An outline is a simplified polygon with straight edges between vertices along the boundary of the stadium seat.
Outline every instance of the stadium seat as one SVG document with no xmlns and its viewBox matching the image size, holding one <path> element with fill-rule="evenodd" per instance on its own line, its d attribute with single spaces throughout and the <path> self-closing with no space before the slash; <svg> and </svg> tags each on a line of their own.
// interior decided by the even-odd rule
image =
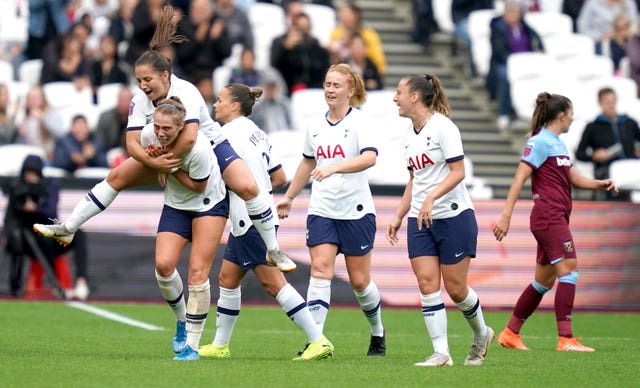
<svg viewBox="0 0 640 388">
<path fill-rule="evenodd" d="M 451 10 L 452 6 L 452 0 L 439 0 L 437 1 L 432 1 L 432 5 L 433 9 L 434 17 L 440 30 L 446 33 L 451 34 L 455 31 L 455 26 L 452 19 L 452 14 Z"/>
<path fill-rule="evenodd" d="M 477 71 L 480 76 L 486 76 L 489 70 L 491 53 L 490 34 L 490 23 L 493 18 L 498 16 L 498 11 L 491 9 L 475 10 L 469 14 L 468 21 L 468 27 L 471 44 L 472 59 Z"/>
<path fill-rule="evenodd" d="M 336 13 L 334 9 L 328 6 L 310 3 L 304 3 L 303 8 L 304 12 L 309 16 L 311 23 L 311 33 L 319 42 L 324 47 L 328 46 L 330 39 L 330 35 L 336 25 Z"/>
<path fill-rule="evenodd" d="M 305 131 L 301 130 L 283 130 L 269 133 L 269 142 L 271 146 L 271 155 L 274 160 L 282 164 L 285 173 L 288 181 L 292 179 L 302 158 Z"/>
<path fill-rule="evenodd" d="M 5 145 L 0 145 L 0 176 L 19 176 L 23 162 L 28 155 L 36 155 L 40 157 L 44 160 L 46 160 L 46 155 L 43 148 L 24 144 L 9 144 Z"/>
<path fill-rule="evenodd" d="M 84 167 L 74 171 L 73 176 L 80 179 L 99 179 L 101 180 L 106 178 L 110 171 L 110 168 L 102 167 Z"/>
<path fill-rule="evenodd" d="M 127 86 L 122 84 L 114 83 L 100 85 L 97 90 L 97 106 L 100 114 L 101 113 L 117 106 L 118 100 L 118 96 L 122 88 Z"/>
<path fill-rule="evenodd" d="M 28 25 L 29 3 L 28 1 L 3 1 L 0 5 L 2 11 L 0 14 L 0 44 L 10 44 L 17 43 L 22 45 L 26 44 L 28 36 Z"/>
<path fill-rule="evenodd" d="M 575 164 L 575 152 L 577 148 L 587 123 L 587 120 L 578 119 L 574 119 L 574 120 L 570 127 L 568 132 L 560 135 L 560 138 L 566 146 L 570 154 L 572 160 Z"/>
<path fill-rule="evenodd" d="M 542 11 L 538 12 L 526 12 L 523 17 L 525 22 L 538 33 L 543 40 L 550 35 L 561 34 L 570 34 L 573 30 L 573 22 L 569 16 L 563 13 L 553 12 L 547 12 Z"/>
<path fill-rule="evenodd" d="M 533 52 L 514 53 L 508 57 L 507 64 L 507 75 L 510 85 L 512 105 L 519 118 L 529 118 L 533 112 L 536 96 L 541 92 L 546 91 L 552 93 L 559 93 L 560 79 L 556 72 L 557 62 L 553 57 L 545 53 Z"/>
<path fill-rule="evenodd" d="M 623 159 L 615 161 L 610 165 L 609 172 L 610 178 L 614 180 L 619 189 L 632 190 L 640 190 L 640 174 L 637 172 L 640 171 L 640 159 Z"/>
<path fill-rule="evenodd" d="M 580 82 L 587 82 L 597 78 L 614 76 L 614 65 L 611 58 L 603 56 L 591 54 L 586 55 L 580 55 L 564 58 L 559 61 L 559 71 L 563 73 L 568 77 L 574 78 Z"/>
<path fill-rule="evenodd" d="M 284 11 L 282 7 L 275 4 L 258 2 L 251 5 L 248 11 L 247 15 L 251 24 L 254 41 L 255 67 L 260 69 L 270 64 L 270 50 L 273 40 L 286 32 L 286 23 Z"/>
<path fill-rule="evenodd" d="M 229 82 L 232 72 L 232 67 L 225 65 L 221 65 L 214 69 L 212 74 L 213 82 L 213 90 L 214 96 L 218 96 L 220 92 Z"/>
<path fill-rule="evenodd" d="M 305 121 L 311 116 L 324 113 L 327 110 L 324 98 L 324 93 L 323 89 L 317 88 L 298 90 L 291 95 L 290 102 L 290 109 L 293 129 L 298 130 L 304 130 Z"/>
<path fill-rule="evenodd" d="M 18 69 L 18 81 L 25 82 L 32 87 L 38 85 L 40 82 L 41 73 L 43 65 L 43 59 L 30 59 L 32 60 L 27 60 L 21 63 Z"/>
<path fill-rule="evenodd" d="M 575 57 L 595 56 L 595 43 L 591 37 L 582 34 L 568 33 L 558 33 L 556 34 L 548 35 L 543 38 L 544 52 L 551 55 L 557 60 L 560 61 Z"/>
<path fill-rule="evenodd" d="M 630 113 L 633 109 L 637 109 L 636 101 L 638 98 L 638 86 L 636 82 L 630 78 L 622 77 L 608 76 L 594 79 L 583 84 L 583 93 L 587 96 L 592 96 L 597 102 L 597 95 L 599 90 L 605 87 L 610 87 L 615 91 L 617 98 L 617 109 L 619 112 Z"/>
<path fill-rule="evenodd" d="M 5 83 L 11 82 L 15 80 L 13 67 L 11 63 L 5 60 L 0 60 L 0 83 Z"/>
<path fill-rule="evenodd" d="M 61 108 L 73 105 L 80 105 L 84 106 L 93 104 L 93 91 L 88 87 L 78 91 L 73 82 L 66 82 L 62 81 L 60 82 L 51 82 L 43 85 L 43 91 L 48 104 L 53 108 Z"/>
<path fill-rule="evenodd" d="M 554 12 L 558 13 L 562 12 L 562 10 L 563 0 L 541 0 L 540 2 L 541 10 L 545 12 Z"/>
</svg>

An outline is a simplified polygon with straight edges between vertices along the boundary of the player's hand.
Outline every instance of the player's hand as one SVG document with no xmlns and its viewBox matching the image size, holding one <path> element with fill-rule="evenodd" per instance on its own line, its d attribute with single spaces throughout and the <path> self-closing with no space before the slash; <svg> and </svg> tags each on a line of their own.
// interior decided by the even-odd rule
<svg viewBox="0 0 640 388">
<path fill-rule="evenodd" d="M 318 167 L 314 168 L 311 172 L 311 177 L 319 182 L 320 182 L 324 179 L 329 177 L 335 173 L 336 172 L 335 167 L 336 166 L 331 165 L 330 166 Z"/>
<path fill-rule="evenodd" d="M 386 231 L 386 237 L 390 244 L 392 245 L 396 245 L 399 241 L 398 237 L 397 236 L 397 231 L 400 229 L 402 221 L 399 217 L 394 217 L 390 223 L 388 225 Z"/>
<path fill-rule="evenodd" d="M 157 157 L 149 159 L 148 165 L 155 170 L 160 173 L 172 173 L 173 169 L 181 166 L 182 160 L 174 157 L 172 151 Z"/>
<path fill-rule="evenodd" d="M 168 174 L 166 173 L 158 173 L 157 176 L 159 185 L 164 189 L 166 186 L 167 182 L 167 178 Z"/>
<path fill-rule="evenodd" d="M 497 241 L 502 241 L 507 235 L 510 225 L 510 217 L 503 215 L 502 215 L 495 225 L 493 229 L 494 236 L 496 237 Z"/>
<path fill-rule="evenodd" d="M 421 230 L 423 225 L 429 228 L 433 222 L 432 215 L 433 206 L 435 201 L 431 196 L 427 196 L 418 214 L 417 219 L 417 224 L 418 230 Z"/>
<path fill-rule="evenodd" d="M 613 179 L 605 179 L 600 181 L 600 187 L 603 189 L 607 191 L 611 191 L 616 193 L 620 192 L 619 191 Z"/>
<path fill-rule="evenodd" d="M 146 153 L 150 156 L 155 158 L 160 156 L 168 152 L 165 147 L 153 145 L 149 145 L 145 150 Z"/>
<path fill-rule="evenodd" d="M 292 200 L 287 196 L 286 196 L 276 205 L 277 212 L 279 219 L 286 219 L 289 215 L 292 204 Z"/>
</svg>

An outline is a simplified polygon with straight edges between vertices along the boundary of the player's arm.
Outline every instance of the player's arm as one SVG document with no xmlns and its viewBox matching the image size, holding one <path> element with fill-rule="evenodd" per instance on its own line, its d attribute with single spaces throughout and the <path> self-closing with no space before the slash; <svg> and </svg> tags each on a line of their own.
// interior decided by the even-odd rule
<svg viewBox="0 0 640 388">
<path fill-rule="evenodd" d="M 397 231 L 401 228 L 402 221 L 408 212 L 410 208 L 412 192 L 413 180 L 413 171 L 409 170 L 410 177 L 405 189 L 399 205 L 393 218 L 387 227 L 386 232 L 386 237 L 389 242 L 393 245 L 397 244 L 399 240 L 397 236 Z"/>
<path fill-rule="evenodd" d="M 316 162 L 315 158 L 303 157 L 289 186 L 282 200 L 277 205 L 277 209 L 279 218 L 287 218 L 292 204 L 292 203 L 295 198 L 306 185 L 311 177 L 311 172 L 316 166 Z"/>
<path fill-rule="evenodd" d="M 270 179 L 271 185 L 273 189 L 276 189 L 286 184 L 287 180 L 286 175 L 284 171 L 284 168 L 280 167 L 270 172 Z"/>
<path fill-rule="evenodd" d="M 158 171 L 158 172 L 167 173 L 173 169 L 179 167 L 181 163 L 181 159 L 174 158 L 172 152 L 166 153 L 156 157 L 149 155 L 142 146 L 141 141 L 141 130 L 133 129 L 128 129 L 126 135 L 127 152 L 136 160 Z"/>
<path fill-rule="evenodd" d="M 191 177 L 190 177 L 188 173 L 180 169 L 178 169 L 173 175 L 181 184 L 190 190 L 199 194 L 203 193 L 206 189 L 209 177 L 208 177 L 203 180 L 195 180 Z"/>
<path fill-rule="evenodd" d="M 375 165 L 377 156 L 377 150 L 367 149 L 359 155 L 353 158 L 349 159 L 330 165 L 316 168 L 311 172 L 311 176 L 316 180 L 320 181 L 336 173 L 354 173 L 363 171 Z"/>
<path fill-rule="evenodd" d="M 197 137 L 199 126 L 199 122 L 189 122 L 185 124 L 185 125 L 180 134 L 172 146 L 172 150 L 173 154 L 179 157 L 183 157 L 185 153 L 191 150 L 195 143 Z"/>
<path fill-rule="evenodd" d="M 510 222 L 514 207 L 521 193 L 525 183 L 532 173 L 534 169 L 528 164 L 521 161 L 518 166 L 517 170 L 508 192 L 503 212 L 493 229 L 494 234 L 497 240 L 500 241 L 506 236 L 510 226 Z"/>
<path fill-rule="evenodd" d="M 599 180 L 588 178 L 580 174 L 575 167 L 571 167 L 570 172 L 570 181 L 573 186 L 580 189 L 595 190 L 602 190 L 618 192 L 617 188 L 614 181 L 610 179 Z"/>
</svg>

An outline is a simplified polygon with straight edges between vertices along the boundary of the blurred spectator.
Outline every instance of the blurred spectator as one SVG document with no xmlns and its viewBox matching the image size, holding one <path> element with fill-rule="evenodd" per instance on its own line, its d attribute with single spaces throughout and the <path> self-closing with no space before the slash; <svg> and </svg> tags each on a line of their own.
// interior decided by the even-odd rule
<svg viewBox="0 0 640 388">
<path fill-rule="evenodd" d="M 581 10 L 586 0 L 563 0 L 562 5 L 562 13 L 566 14 L 572 19 L 573 23 L 573 31 L 577 33 L 577 20 Z"/>
<path fill-rule="evenodd" d="M 333 63 L 344 62 L 348 56 L 348 39 L 355 33 L 359 33 L 363 38 L 366 44 L 366 50 L 367 56 L 376 66 L 379 74 L 384 75 L 386 72 L 386 60 L 380 37 L 374 29 L 364 24 L 362 20 L 362 12 L 360 8 L 352 2 L 348 2 L 340 5 L 337 10 L 338 24 L 331 33 L 329 47 Z"/>
<path fill-rule="evenodd" d="M 95 131 L 95 137 L 103 146 L 106 151 L 110 150 L 114 148 L 121 148 L 125 150 L 126 127 L 128 122 L 129 106 L 133 95 L 130 89 L 127 85 L 123 85 L 118 94 L 116 107 L 105 111 L 100 116 Z"/>
<path fill-rule="evenodd" d="M 638 19 L 638 10 L 636 4 L 633 0 L 586 0 L 581 10 L 577 20 L 578 32 L 591 37 L 596 41 L 608 39 L 613 35 L 614 20 L 620 15 L 626 15 L 634 27 L 637 23 Z"/>
<path fill-rule="evenodd" d="M 295 0 L 294 1 L 290 1 L 284 6 L 285 10 L 286 27 L 290 27 L 293 23 L 294 19 L 300 14 L 304 13 L 304 1 Z"/>
<path fill-rule="evenodd" d="M 92 88 L 95 94 L 100 86 L 112 83 L 129 84 L 129 77 L 125 70 L 120 64 L 117 49 L 117 45 L 114 38 L 109 35 L 104 35 L 101 39 L 99 53 L 98 57 L 91 62 L 89 75 Z"/>
<path fill-rule="evenodd" d="M 543 50 L 542 41 L 536 32 L 523 21 L 519 2 L 511 0 L 506 2 L 503 15 L 493 18 L 490 23 L 490 39 L 492 51 L 489 70 L 486 81 L 486 86 L 489 92 L 490 98 L 498 101 L 498 115 L 497 126 L 502 130 L 506 129 L 510 122 L 512 113 L 510 86 L 507 76 L 507 59 L 512 53 L 539 51 Z"/>
<path fill-rule="evenodd" d="M 95 134 L 90 132 L 86 117 L 82 115 L 77 115 L 73 117 L 69 133 L 56 141 L 54 155 L 52 165 L 72 173 L 80 168 L 87 167 L 108 167 L 106 156 L 106 152 L 101 142 L 97 140 Z"/>
<path fill-rule="evenodd" d="M 26 59 L 37 59 L 41 58 L 44 47 L 52 40 L 66 32 L 70 26 L 70 21 L 65 8 L 72 2 L 69 0 L 29 0 L 28 39 L 25 51 L 25 55 Z"/>
<path fill-rule="evenodd" d="M 329 65 L 329 54 L 310 33 L 311 27 L 309 16 L 303 13 L 297 15 L 285 34 L 274 39 L 271 48 L 271 65 L 280 72 L 284 79 L 288 89 L 289 94 L 301 89 L 322 87 L 324 76 Z"/>
<path fill-rule="evenodd" d="M 199 88 L 207 88 L 212 89 L 212 73 L 214 69 L 222 64 L 224 60 L 231 54 L 231 42 L 224 22 L 221 17 L 217 15 L 210 0 L 193 0 L 190 5 L 189 17 L 181 20 L 177 31 L 190 40 L 176 47 L 177 60 L 184 72 L 184 78 L 193 83 Z M 210 85 L 200 85 L 205 83 Z"/>
<path fill-rule="evenodd" d="M 156 28 L 156 26 L 164 0 L 138 0 L 131 17 L 131 22 L 133 29 L 125 56 L 125 61 L 132 66 L 140 55 L 147 49 Z"/>
<path fill-rule="evenodd" d="M 467 63 L 469 74 L 472 78 L 477 77 L 477 72 L 474 64 L 472 60 L 472 51 L 471 40 L 468 28 L 468 18 L 470 13 L 477 10 L 488 9 L 493 9 L 493 0 L 452 0 L 451 13 L 453 22 L 455 27 L 454 34 L 458 41 L 453 43 L 452 48 L 452 56 L 457 55 L 458 45 L 462 43 L 467 57 L 463 59 Z"/>
<path fill-rule="evenodd" d="M 115 10 L 112 6 L 112 2 L 108 0 L 92 0 L 91 2 L 84 1 L 80 7 L 76 11 L 76 15 L 89 15 L 93 19 L 100 17 L 109 17 Z"/>
<path fill-rule="evenodd" d="M 422 45 L 426 48 L 427 52 L 430 53 L 429 47 L 431 40 L 431 35 L 439 30 L 435 17 L 432 5 L 432 0 L 413 0 L 413 13 L 414 25 L 412 33 L 412 37 L 413 41 Z"/>
<path fill-rule="evenodd" d="M 65 132 L 64 124 L 62 117 L 58 111 L 51 108 L 46 100 L 41 86 L 37 86 L 28 91 L 26 99 L 24 117 L 18 126 L 18 136 L 16 140 L 17 143 L 32 145 L 42 148 L 45 152 L 47 159 L 51 160 L 53 156 L 55 143 L 55 139 L 62 136 Z"/>
<path fill-rule="evenodd" d="M 28 155 L 24 161 L 19 176 L 2 188 L 8 199 L 8 205 L 5 213 L 3 239 L 7 253 L 11 256 L 10 267 L 10 290 L 12 295 L 18 296 L 22 287 L 22 275 L 25 256 L 36 259 L 36 248 L 41 252 L 51 269 L 56 268 L 55 258 L 73 249 L 76 268 L 76 287 L 72 290 L 67 290 L 66 297 L 77 297 L 82 300 L 86 299 L 89 293 L 87 282 L 87 251 L 85 234 L 81 232 L 79 241 L 77 233 L 72 244 L 66 247 L 62 247 L 54 240 L 40 237 L 32 228 L 34 223 L 42 223 L 49 224 L 58 217 L 59 185 L 58 180 L 45 178 L 43 174 L 44 161 L 36 155 Z M 27 241 L 26 234 L 31 236 Z"/>
<path fill-rule="evenodd" d="M 75 84 L 78 90 L 90 86 L 89 71 L 89 61 L 85 56 L 81 40 L 71 33 L 67 33 L 48 46 L 45 54 L 43 58 L 43 66 L 40 81 L 42 84 L 61 81 L 72 82 Z"/>
<path fill-rule="evenodd" d="M 7 85 L 0 83 L 0 145 L 6 144 L 10 144 L 14 142 L 18 131 L 14 121 L 14 116 L 10 106 L 9 89 Z"/>
<path fill-rule="evenodd" d="M 354 33 L 349 40 L 349 51 L 350 55 L 347 62 L 352 66 L 352 68 L 362 76 L 365 84 L 365 88 L 367 91 L 374 90 L 381 90 L 384 86 L 382 78 L 375 65 L 366 55 L 366 49 L 364 40 L 360 34 Z"/>
<path fill-rule="evenodd" d="M 133 18 L 133 14 L 139 0 L 119 0 L 119 6 L 116 11 L 109 18 L 109 23 L 108 34 L 114 37 L 117 43 L 125 42 L 128 46 L 128 42 L 132 37 L 134 28 L 132 18 Z"/>
<path fill-rule="evenodd" d="M 519 0 L 521 8 L 521 11 L 523 14 L 529 12 L 536 12 L 543 11 L 542 7 L 541 0 Z"/>
<path fill-rule="evenodd" d="M 638 96 L 640 99 L 640 31 L 637 31 L 629 40 L 626 46 L 626 55 L 629 60 L 629 77 L 635 81 L 638 85 Z"/>
<path fill-rule="evenodd" d="M 254 44 L 252 27 L 250 23 L 246 12 L 236 7 L 233 0 L 215 0 L 215 8 L 219 16 L 223 21 L 231 44 L 241 44 L 245 48 L 249 48 L 253 49 Z"/>
<path fill-rule="evenodd" d="M 252 113 L 249 117 L 258 127 L 267 133 L 282 130 L 290 130 L 292 127 L 290 115 L 289 102 L 279 89 L 278 79 L 274 76 L 269 75 L 265 75 L 263 84 L 264 92 L 263 98 L 258 101 L 254 107 Z"/>
<path fill-rule="evenodd" d="M 594 163 L 594 178 L 599 179 L 609 179 L 609 167 L 613 161 L 621 159 L 631 159 L 640 157 L 640 151 L 635 144 L 640 141 L 640 129 L 637 122 L 625 114 L 618 114 L 616 108 L 617 100 L 615 92 L 612 88 L 604 88 L 598 91 L 598 101 L 602 111 L 593 122 L 589 123 L 585 128 L 575 154 L 577 159 Z M 629 193 L 621 192 L 618 198 L 627 200 Z M 610 193 L 605 199 L 611 199 Z"/>
<path fill-rule="evenodd" d="M 228 83 L 239 83 L 244 84 L 250 87 L 261 86 L 261 72 L 255 69 L 255 56 L 253 50 L 246 48 L 242 50 L 240 61 L 240 66 L 233 69 Z"/>
<path fill-rule="evenodd" d="M 620 70 L 620 63 L 621 59 L 627 56 L 626 49 L 628 43 L 632 35 L 631 24 L 629 18 L 625 15 L 620 15 L 614 20 L 613 32 L 610 38 L 604 39 L 600 41 L 596 42 L 596 46 L 595 51 L 597 55 L 602 55 L 611 58 L 614 64 L 614 69 L 616 73 Z"/>
</svg>

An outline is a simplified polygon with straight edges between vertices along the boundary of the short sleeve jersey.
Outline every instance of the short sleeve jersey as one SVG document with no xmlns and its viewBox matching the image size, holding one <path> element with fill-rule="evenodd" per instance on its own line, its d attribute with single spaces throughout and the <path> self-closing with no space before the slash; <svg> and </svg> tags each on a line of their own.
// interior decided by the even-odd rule
<svg viewBox="0 0 640 388">
<path fill-rule="evenodd" d="M 172 174 L 168 174 L 167 184 L 164 190 L 164 203 L 172 208 L 189 211 L 200 212 L 209 210 L 226 196 L 226 190 L 217 164 L 217 160 L 208 139 L 199 131 L 196 140 L 190 151 L 183 157 L 180 169 L 186 172 L 193 181 L 203 181 L 208 179 L 207 186 L 203 193 L 197 193 L 183 186 Z M 143 129 L 141 135 L 141 143 L 144 148 L 152 144 L 158 146 L 160 145 L 154 131 L 153 124 L 148 124 Z"/>
<path fill-rule="evenodd" d="M 222 131 L 236 152 L 245 162 L 249 168 L 261 191 L 271 193 L 272 189 L 270 177 L 271 173 L 281 168 L 281 164 L 271 156 L 271 147 L 267 135 L 254 123 L 246 117 L 239 117 L 222 126 Z M 231 229 L 231 233 L 235 236 L 243 236 L 252 225 L 244 200 L 233 192 L 229 190 Z M 278 214 L 272 200 L 272 214 Z M 274 217 L 277 225 L 277 217 Z"/>
<path fill-rule="evenodd" d="M 533 231 L 546 229 L 549 224 L 568 224 L 572 206 L 570 177 L 571 159 L 568 151 L 563 141 L 555 134 L 544 127 L 539 133 L 528 140 L 525 146 L 521 160 L 533 169 L 531 180 L 534 205 L 530 217 L 530 226 Z"/>
<path fill-rule="evenodd" d="M 441 184 L 450 171 L 447 163 L 455 162 L 464 158 L 463 148 L 459 129 L 448 117 L 436 112 L 432 116 L 418 133 L 412 126 L 408 128 L 404 143 L 404 152 L 408 167 L 413 173 L 413 187 L 409 217 L 417 217 L 420 210 L 428 194 Z M 474 209 L 471 199 L 464 183 L 460 182 L 453 189 L 436 200 L 432 212 L 432 219 L 442 219 L 454 217 L 467 209 Z"/>
<path fill-rule="evenodd" d="M 194 85 L 173 75 L 170 77 L 171 83 L 167 97 L 178 96 L 186 109 L 185 123 L 194 123 L 199 124 L 199 131 L 203 132 L 212 143 L 214 147 L 225 140 L 219 124 L 212 119 L 210 115 L 205 102 L 200 93 Z M 130 103 L 127 130 L 140 130 L 146 125 L 153 122 L 153 115 L 156 108 L 151 100 L 139 88 L 135 93 Z"/>
<path fill-rule="evenodd" d="M 355 157 L 366 151 L 373 151 L 378 153 L 377 148 L 366 132 L 372 129 L 363 112 L 351 107 L 346 116 L 339 123 L 332 124 L 327 119 L 327 114 L 316 116 L 307 123 L 303 152 L 305 158 L 315 159 L 318 167 L 329 166 Z M 321 181 L 313 181 L 308 214 L 334 219 L 350 220 L 362 218 L 365 214 L 376 214 L 366 170 L 354 173 L 336 173 Z"/>
</svg>

